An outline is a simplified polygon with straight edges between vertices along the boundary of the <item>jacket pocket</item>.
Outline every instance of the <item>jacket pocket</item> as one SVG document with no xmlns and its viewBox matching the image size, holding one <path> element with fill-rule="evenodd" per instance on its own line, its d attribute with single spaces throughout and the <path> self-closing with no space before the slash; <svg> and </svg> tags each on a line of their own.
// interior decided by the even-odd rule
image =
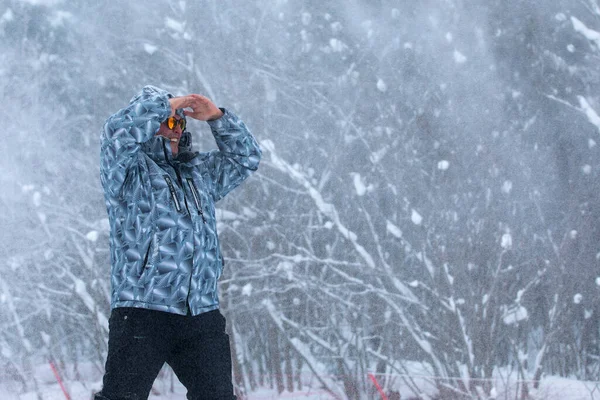
<svg viewBox="0 0 600 400">
<path fill-rule="evenodd" d="M 181 206 L 177 197 L 177 194 L 172 179 L 169 175 L 166 174 L 163 176 L 168 186 L 170 192 L 171 198 L 174 204 L 177 211 L 177 212 L 181 212 Z"/>
<path fill-rule="evenodd" d="M 147 266 L 150 252 L 153 246 L 153 242 L 151 239 L 150 242 L 146 251 L 145 256 L 143 261 L 142 266 L 140 270 L 140 275 L 143 273 Z"/>
<path fill-rule="evenodd" d="M 202 218 L 203 222 L 206 223 L 206 221 L 201 205 L 201 201 L 199 193 L 194 182 L 192 178 L 187 178 L 186 180 L 188 184 L 189 188 L 191 192 L 197 209 Z"/>
</svg>

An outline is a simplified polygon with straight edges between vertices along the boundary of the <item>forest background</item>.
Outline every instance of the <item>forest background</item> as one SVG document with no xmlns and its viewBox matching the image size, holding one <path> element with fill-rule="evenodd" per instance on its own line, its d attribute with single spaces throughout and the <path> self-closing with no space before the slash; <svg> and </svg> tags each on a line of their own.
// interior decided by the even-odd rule
<svg viewBox="0 0 600 400">
<path fill-rule="evenodd" d="M 19 390 L 28 391 L 38 384 L 28 371 L 41 360 L 51 359 L 77 373 L 77 363 L 92 363 L 101 371 L 106 353 L 109 283 L 108 222 L 99 177 L 99 132 L 106 117 L 123 107 L 146 83 L 162 87 L 176 94 L 201 93 L 238 114 L 252 130 L 264 151 L 259 171 L 219 205 L 219 233 L 227 262 L 220 293 L 234 351 L 234 378 L 239 396 L 266 385 L 280 392 L 300 390 L 306 373 L 331 395 L 354 400 L 375 396 L 370 373 L 391 393 L 400 380 L 416 393 L 424 389 L 408 373 L 421 365 L 442 398 L 488 398 L 494 390 L 492 378 L 510 372 L 524 382 L 518 391 L 524 398 L 547 374 L 600 382 L 600 135 L 600 6 L 596 0 L 470 0 L 194 1 L 0 0 L 0 88 L 2 125 L 0 191 L 0 380 L 19 381 Z M 206 123 L 191 122 L 198 151 L 215 147 Z"/>
</svg>

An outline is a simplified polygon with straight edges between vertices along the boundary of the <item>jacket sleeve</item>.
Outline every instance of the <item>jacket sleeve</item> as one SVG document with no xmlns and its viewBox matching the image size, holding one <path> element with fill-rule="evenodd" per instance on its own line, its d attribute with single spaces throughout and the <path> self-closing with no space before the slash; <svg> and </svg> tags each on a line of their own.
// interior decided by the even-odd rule
<svg viewBox="0 0 600 400">
<path fill-rule="evenodd" d="M 167 93 L 151 86 L 146 86 L 130 103 L 128 107 L 122 109 L 108 118 L 101 134 L 101 145 L 100 164 L 101 182 L 106 193 L 113 198 L 119 196 L 123 184 L 130 169 L 140 150 L 141 144 L 151 139 L 159 129 L 160 123 L 170 115 L 171 109 Z"/>
<path fill-rule="evenodd" d="M 212 196 L 215 202 L 221 199 L 228 193 L 243 182 L 253 171 L 257 170 L 261 156 L 261 151 L 256 140 L 243 122 L 237 116 L 223 108 L 224 115 L 216 120 L 208 121 L 219 150 L 208 153 L 208 168 L 212 181 L 213 192 Z"/>
</svg>

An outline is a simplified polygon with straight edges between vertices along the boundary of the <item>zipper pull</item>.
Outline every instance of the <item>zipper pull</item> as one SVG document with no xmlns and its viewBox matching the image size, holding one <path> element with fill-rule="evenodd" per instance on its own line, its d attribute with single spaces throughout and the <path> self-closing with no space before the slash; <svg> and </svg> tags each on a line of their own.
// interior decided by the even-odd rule
<svg viewBox="0 0 600 400">
<path fill-rule="evenodd" d="M 181 212 L 181 206 L 177 197 L 176 193 L 171 177 L 168 175 L 164 175 L 164 178 L 167 183 L 172 199 L 174 202 L 177 212 Z"/>
<path fill-rule="evenodd" d="M 192 178 L 186 178 L 187 182 L 194 199 L 197 209 L 201 216 L 204 224 L 205 223 L 206 225 L 206 220 L 204 216 L 200 201 L 200 197 L 198 193 L 195 185 Z"/>
</svg>

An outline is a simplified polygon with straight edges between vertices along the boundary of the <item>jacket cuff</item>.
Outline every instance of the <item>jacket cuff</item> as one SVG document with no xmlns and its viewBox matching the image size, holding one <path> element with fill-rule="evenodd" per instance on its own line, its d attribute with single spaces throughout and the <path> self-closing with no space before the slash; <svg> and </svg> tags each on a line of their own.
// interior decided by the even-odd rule
<svg viewBox="0 0 600 400">
<path fill-rule="evenodd" d="M 207 121 L 212 130 L 217 132 L 221 132 L 226 130 L 230 128 L 231 124 L 235 122 L 238 119 L 235 115 L 225 108 L 219 108 L 224 113 L 220 118 L 213 120 Z"/>
</svg>

